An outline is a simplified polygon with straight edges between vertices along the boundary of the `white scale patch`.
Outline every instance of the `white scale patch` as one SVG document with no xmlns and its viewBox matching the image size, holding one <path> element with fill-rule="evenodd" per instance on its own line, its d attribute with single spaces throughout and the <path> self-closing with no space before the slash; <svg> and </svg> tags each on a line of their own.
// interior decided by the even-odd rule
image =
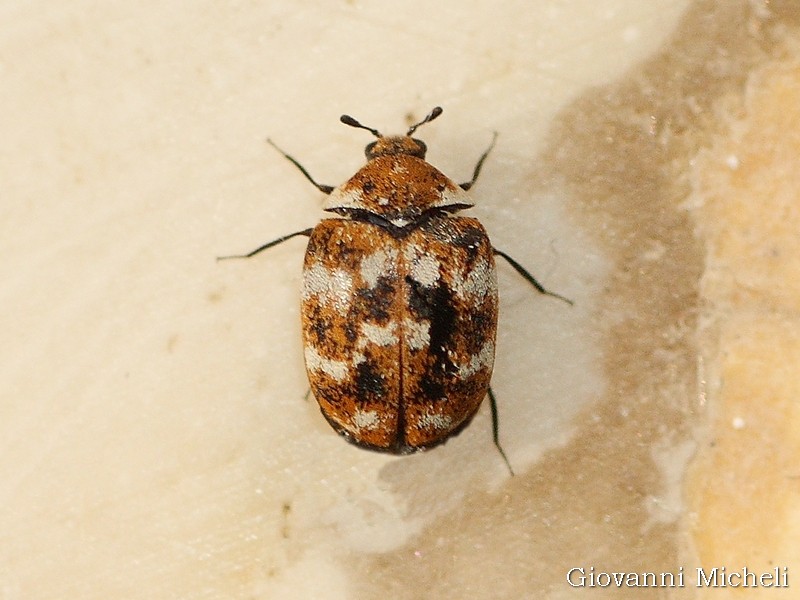
<svg viewBox="0 0 800 600">
<path fill-rule="evenodd" d="M 453 288 L 455 292 L 460 298 L 478 301 L 482 301 L 492 290 L 496 289 L 496 275 L 490 268 L 489 262 L 484 259 L 480 259 L 468 273 L 464 277 L 458 272 L 453 279 Z"/>
<path fill-rule="evenodd" d="M 380 249 L 362 259 L 360 266 L 360 272 L 361 276 L 368 288 L 372 289 L 377 285 L 379 277 L 394 273 L 398 255 L 396 248 L 390 248 L 388 249 Z"/>
<path fill-rule="evenodd" d="M 347 364 L 341 361 L 329 359 L 320 355 L 315 348 L 307 345 L 304 349 L 305 360 L 308 370 L 314 372 L 322 372 L 330 376 L 338 382 L 344 381 L 348 374 L 349 370 Z"/>
<path fill-rule="evenodd" d="M 333 208 L 351 208 L 368 209 L 367 205 L 364 201 L 364 196 L 361 190 L 355 187 L 346 191 L 342 188 L 336 188 L 328 197 L 323 205 L 323 210 L 329 210 Z M 385 206 L 389 204 L 389 197 L 379 197 L 376 202 L 381 206 Z M 392 222 L 399 226 L 406 225 L 409 221 L 401 219 L 402 223 L 393 221 Z"/>
<path fill-rule="evenodd" d="M 352 418 L 353 425 L 359 430 L 375 430 L 380 426 L 381 422 L 380 416 L 378 412 L 374 410 L 362 410 L 356 409 L 356 411 Z"/>
<path fill-rule="evenodd" d="M 380 346 L 387 346 L 395 344 L 399 341 L 397 336 L 394 332 L 397 324 L 392 322 L 385 326 L 381 326 L 368 323 L 362 323 L 360 329 L 362 337 L 359 339 L 358 348 L 364 348 L 368 342 Z"/>
<path fill-rule="evenodd" d="M 360 336 L 357 343 L 357 351 L 353 352 L 352 357 L 352 365 L 355 369 L 360 364 L 366 361 L 366 357 L 364 353 L 360 351 L 366 348 L 369 343 L 379 346 L 387 346 L 398 343 L 399 337 L 393 332 L 396 328 L 396 323 L 391 323 L 386 326 L 381 326 L 368 323 L 362 323 L 360 327 Z"/>
<path fill-rule="evenodd" d="M 488 340 L 481 349 L 479 353 L 471 357 L 469 363 L 459 366 L 459 376 L 463 379 L 470 377 L 482 369 L 489 368 L 493 365 L 494 353 L 494 343 Z"/>
<path fill-rule="evenodd" d="M 445 431 L 450 430 L 453 422 L 450 416 L 435 412 L 429 410 L 429 411 L 421 415 L 419 420 L 421 427 L 430 427 L 439 431 Z"/>
<path fill-rule="evenodd" d="M 350 367 L 355 368 L 367 360 L 366 355 L 361 351 L 369 344 L 380 346 L 386 346 L 398 343 L 399 339 L 395 333 L 396 323 L 391 323 L 385 327 L 368 323 L 362 323 L 360 330 L 361 335 L 357 343 L 357 350 L 351 354 Z M 318 353 L 316 349 L 310 346 L 306 346 L 305 351 L 306 363 L 310 371 L 321 371 L 328 374 L 337 381 L 343 381 L 349 374 L 348 363 L 325 358 Z"/>
<path fill-rule="evenodd" d="M 453 189 L 447 188 L 441 192 L 440 199 L 433 205 L 437 207 L 442 207 L 456 205 L 474 206 L 474 203 L 466 192 L 459 187 Z"/>
<path fill-rule="evenodd" d="M 362 192 L 356 188 L 345 191 L 342 187 L 334 189 L 328 196 L 323 205 L 323 210 L 328 210 L 332 208 L 364 208 Z"/>
<path fill-rule="evenodd" d="M 330 269 L 317 262 L 304 271 L 302 295 L 303 299 L 307 300 L 312 297 L 319 295 L 321 302 L 332 305 L 341 315 L 346 315 L 349 309 L 352 296 L 353 278 L 347 271 L 340 269 Z"/>
<path fill-rule="evenodd" d="M 411 350 L 419 350 L 428 347 L 430 343 L 430 321 L 419 322 L 406 318 L 403 322 L 403 329 L 405 333 L 405 340 Z"/>
<path fill-rule="evenodd" d="M 360 364 L 366 361 L 366 357 L 363 353 L 359 352 L 355 352 L 354 354 L 353 352 L 352 367 L 356 367 Z"/>
<path fill-rule="evenodd" d="M 428 288 L 437 282 L 440 277 L 441 266 L 438 260 L 429 254 L 427 254 L 420 248 L 414 245 L 409 245 L 404 250 L 404 257 L 410 265 L 410 275 L 413 280 Z"/>
</svg>

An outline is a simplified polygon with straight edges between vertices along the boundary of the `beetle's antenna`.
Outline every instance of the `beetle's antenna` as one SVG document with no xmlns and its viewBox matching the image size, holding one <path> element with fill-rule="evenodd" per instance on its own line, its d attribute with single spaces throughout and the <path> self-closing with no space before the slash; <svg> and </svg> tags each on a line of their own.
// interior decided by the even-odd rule
<svg viewBox="0 0 800 600">
<path fill-rule="evenodd" d="M 435 106 L 431 111 L 423 120 L 410 127 L 406 135 L 411 136 L 415 132 L 417 128 L 426 123 L 432 121 L 442 114 L 443 110 L 440 106 Z"/>
<path fill-rule="evenodd" d="M 379 138 L 383 137 L 378 130 L 365 126 L 352 117 L 348 115 L 343 115 L 339 118 L 341 122 L 351 127 L 364 129 L 371 132 L 375 137 Z"/>
</svg>

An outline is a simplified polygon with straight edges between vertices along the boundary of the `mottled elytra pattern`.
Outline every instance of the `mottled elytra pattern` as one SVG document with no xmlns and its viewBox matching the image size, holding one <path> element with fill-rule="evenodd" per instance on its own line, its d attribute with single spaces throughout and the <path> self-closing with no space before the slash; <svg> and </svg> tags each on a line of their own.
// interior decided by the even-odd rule
<svg viewBox="0 0 800 600">
<path fill-rule="evenodd" d="M 483 227 L 476 219 L 434 214 L 406 232 L 358 221 L 331 219 L 322 221 L 312 232 L 305 258 L 301 314 L 306 363 L 313 392 L 331 425 L 358 445 L 395 453 L 406 453 L 439 444 L 469 422 L 485 396 L 492 372 L 497 315 L 497 290 L 492 249 Z"/>
</svg>

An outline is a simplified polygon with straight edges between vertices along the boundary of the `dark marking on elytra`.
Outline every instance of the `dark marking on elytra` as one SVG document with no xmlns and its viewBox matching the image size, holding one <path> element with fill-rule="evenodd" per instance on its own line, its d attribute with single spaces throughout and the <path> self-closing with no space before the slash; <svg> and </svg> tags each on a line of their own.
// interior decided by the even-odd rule
<svg viewBox="0 0 800 600">
<path fill-rule="evenodd" d="M 444 397 L 445 391 L 444 383 L 442 378 L 433 376 L 423 378 L 420 384 L 421 390 L 425 399 L 428 400 L 438 400 Z"/>
<path fill-rule="evenodd" d="M 346 324 L 344 330 L 346 340 L 351 343 L 355 343 L 359 337 L 359 333 L 357 325 L 352 320 L 348 320 Z"/>
<path fill-rule="evenodd" d="M 430 339 L 428 350 L 433 359 L 433 363 L 444 366 L 445 373 L 451 375 L 459 371 L 451 360 L 447 350 L 450 346 L 451 339 L 454 334 L 458 314 L 453 302 L 453 293 L 444 282 L 440 281 L 435 286 L 424 286 L 410 277 L 405 278 L 409 285 L 409 307 L 414 314 L 418 321 L 424 319 L 430 321 L 429 332 Z"/>
<path fill-rule="evenodd" d="M 356 369 L 356 386 L 358 390 L 371 394 L 382 396 L 386 392 L 383 377 L 382 379 L 380 369 L 375 367 L 372 362 L 368 359 L 358 365 Z"/>
<path fill-rule="evenodd" d="M 363 310 L 368 306 L 368 313 L 372 321 L 376 324 L 381 324 L 386 322 L 391 318 L 392 304 L 396 286 L 392 285 L 391 278 L 385 277 L 379 277 L 376 285 L 372 288 L 362 288 L 357 290 L 355 306 L 356 310 Z"/>
<path fill-rule="evenodd" d="M 327 319 L 319 318 L 314 320 L 313 325 L 310 329 L 316 339 L 315 346 L 319 347 L 323 344 L 329 333 L 331 325 Z"/>
</svg>

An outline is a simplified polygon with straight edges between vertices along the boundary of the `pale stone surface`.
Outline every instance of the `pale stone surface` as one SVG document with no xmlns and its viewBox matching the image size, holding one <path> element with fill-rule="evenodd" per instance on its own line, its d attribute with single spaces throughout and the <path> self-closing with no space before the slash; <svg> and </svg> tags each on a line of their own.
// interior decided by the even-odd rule
<svg viewBox="0 0 800 600">
<path fill-rule="evenodd" d="M 795 558 L 796 428 L 796 375 L 797 266 L 796 210 L 795 120 L 794 74 L 788 45 L 771 55 L 762 31 L 797 26 L 795 14 L 755 2 L 695 2 L 669 40 L 689 2 L 639 0 L 441 3 L 198 3 L 96 4 L 79 0 L 70 4 L 5 2 L 0 40 L 0 198 L 0 272 L 3 313 L 0 317 L 0 596 L 10 599 L 91 598 L 569 598 L 581 593 L 565 583 L 569 567 L 663 571 L 715 560 L 755 560 L 742 540 L 765 544 L 776 564 Z M 574 308 L 531 292 L 512 270 L 500 263 L 501 317 L 494 385 L 500 407 L 501 437 L 518 476 L 511 480 L 492 444 L 487 410 L 459 437 L 427 454 L 397 459 L 357 450 L 332 433 L 306 392 L 298 313 L 302 237 L 242 263 L 213 261 L 314 224 L 320 216 L 321 195 L 262 140 L 268 135 L 325 183 L 338 184 L 357 169 L 369 136 L 336 123 L 342 112 L 391 134 L 438 105 L 446 114 L 420 130 L 433 164 L 458 181 L 466 180 L 495 129 L 501 136 L 471 197 L 495 244 L 528 266 L 546 286 L 577 301 Z M 716 537 L 715 526 L 746 522 L 742 539 Z M 784 524 L 753 519 L 753 502 L 786 518 Z M 699 447 L 688 498 L 684 494 L 686 466 Z M 731 112 L 753 72 L 750 102 Z M 641 590 L 613 591 L 614 597 L 641 597 Z"/>
</svg>

